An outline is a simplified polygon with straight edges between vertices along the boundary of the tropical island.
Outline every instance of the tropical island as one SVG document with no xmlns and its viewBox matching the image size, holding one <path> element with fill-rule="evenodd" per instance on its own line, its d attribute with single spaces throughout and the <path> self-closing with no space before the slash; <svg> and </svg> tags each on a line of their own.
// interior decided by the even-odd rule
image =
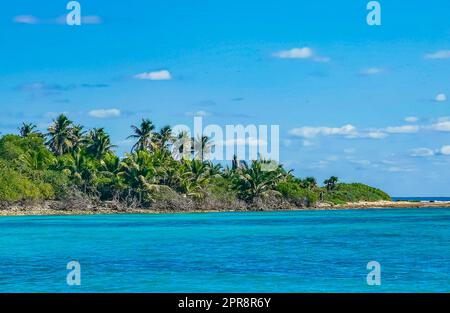
<svg viewBox="0 0 450 313">
<path fill-rule="evenodd" d="M 131 152 L 122 157 L 116 155 L 109 136 L 102 127 L 85 131 L 83 126 L 75 124 L 61 113 L 53 122 L 45 134 L 37 131 L 35 125 L 24 123 L 19 129 L 19 134 L 5 134 L 0 139 L 0 215 L 31 215 L 72 214 L 181 212 L 287 210 L 374 207 L 413 207 L 424 206 L 419 204 L 392 202 L 390 196 L 381 190 L 359 183 L 342 183 L 334 176 L 324 181 L 321 187 L 313 177 L 298 178 L 278 163 L 273 170 L 267 171 L 263 167 L 272 161 L 259 159 L 249 163 L 235 159 L 230 166 L 224 166 L 205 160 L 204 153 L 195 153 L 194 146 L 200 147 L 200 151 L 207 151 L 213 144 L 210 138 L 204 136 L 200 138 L 187 138 L 185 133 L 173 134 L 169 126 L 162 127 L 158 132 L 150 120 L 144 118 L 139 126 L 132 126 L 133 133 L 129 137 L 136 141 Z M 186 154 L 185 145 L 174 145 L 181 140 L 190 144 L 189 157 L 175 158 L 173 151 Z"/>
</svg>

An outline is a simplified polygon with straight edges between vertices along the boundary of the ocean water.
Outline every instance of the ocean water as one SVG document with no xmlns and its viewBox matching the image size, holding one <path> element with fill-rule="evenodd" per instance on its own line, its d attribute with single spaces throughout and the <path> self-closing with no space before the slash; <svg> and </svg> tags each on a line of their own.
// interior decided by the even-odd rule
<svg viewBox="0 0 450 313">
<path fill-rule="evenodd" d="M 450 209 L 437 209 L 383 209 L 328 211 L 229 213 L 138 215 L 47 217 L 0 217 L 0 292 L 450 292 Z M 70 286 L 66 284 L 67 262 L 77 260 L 81 266 L 81 286 Z M 365 279 L 369 271 L 366 267 L 369 261 L 378 261 L 381 266 L 381 286 L 368 286 Z"/>
</svg>

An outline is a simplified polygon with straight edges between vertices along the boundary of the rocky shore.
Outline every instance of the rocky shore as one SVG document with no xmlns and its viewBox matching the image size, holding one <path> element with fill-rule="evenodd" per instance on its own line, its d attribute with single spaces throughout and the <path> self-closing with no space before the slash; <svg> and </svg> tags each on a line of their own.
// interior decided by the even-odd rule
<svg viewBox="0 0 450 313">
<path fill-rule="evenodd" d="M 264 209 L 260 208 L 233 210 L 214 210 L 204 209 L 182 210 L 171 210 L 135 208 L 128 208 L 120 207 L 111 203 L 106 202 L 96 206 L 74 207 L 65 207 L 64 203 L 56 201 L 48 201 L 38 204 L 4 204 L 0 205 L 0 216 L 33 216 L 56 215 L 85 215 L 108 214 L 148 214 L 171 213 L 197 213 L 214 212 L 237 211 L 275 211 L 272 209 Z M 389 209 L 402 208 L 450 208 L 450 202 L 421 202 L 399 201 L 377 201 L 375 202 L 359 202 L 336 205 L 328 203 L 318 203 L 312 207 L 284 207 L 278 210 L 280 211 L 313 210 L 333 210 L 383 208 Z"/>
<path fill-rule="evenodd" d="M 327 203 L 320 203 L 316 204 L 314 209 L 330 209 L 328 210 L 337 209 L 335 210 L 344 209 L 358 209 L 381 208 L 450 208 L 450 202 L 426 202 L 404 201 L 385 201 L 367 202 L 363 201 L 361 202 L 357 202 L 335 205 Z"/>
</svg>

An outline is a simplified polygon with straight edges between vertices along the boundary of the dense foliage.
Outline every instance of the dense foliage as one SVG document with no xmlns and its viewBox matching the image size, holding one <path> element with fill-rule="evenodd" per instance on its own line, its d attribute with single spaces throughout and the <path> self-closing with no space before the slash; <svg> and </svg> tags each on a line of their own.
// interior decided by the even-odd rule
<svg viewBox="0 0 450 313">
<path fill-rule="evenodd" d="M 324 187 L 319 187 L 315 179 L 311 177 L 300 179 L 295 177 L 280 165 L 274 165 L 270 161 L 259 160 L 248 163 L 235 159 L 229 168 L 207 161 L 205 156 L 214 144 L 209 137 L 187 138 L 185 134 L 173 134 L 170 127 L 166 126 L 157 131 L 150 120 L 144 119 L 140 125 L 132 127 L 132 134 L 128 137 L 136 140 L 132 151 L 123 157 L 116 156 L 109 136 L 103 128 L 97 128 L 87 131 L 80 125 L 76 125 L 64 115 L 60 115 L 53 121 L 46 134 L 38 133 L 34 124 L 23 124 L 19 131 L 19 135 L 5 135 L 0 138 L 0 201 L 14 202 L 18 201 L 63 200 L 75 191 L 97 201 L 113 201 L 130 206 L 151 207 L 162 201 L 173 201 L 177 199 L 186 203 L 209 203 L 212 207 L 227 204 L 240 203 L 248 207 L 254 203 L 270 199 L 292 204 L 296 206 L 310 206 L 319 201 L 328 201 L 334 203 L 361 201 L 390 200 L 389 196 L 380 190 L 361 184 L 340 184 L 337 177 L 332 177 L 324 182 Z M 186 153 L 186 141 L 191 149 Z"/>
</svg>

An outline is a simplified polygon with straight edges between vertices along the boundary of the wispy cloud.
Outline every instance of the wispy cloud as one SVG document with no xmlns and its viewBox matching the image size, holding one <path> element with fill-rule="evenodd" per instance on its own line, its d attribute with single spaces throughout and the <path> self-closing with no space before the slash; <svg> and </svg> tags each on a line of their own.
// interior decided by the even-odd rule
<svg viewBox="0 0 450 313">
<path fill-rule="evenodd" d="M 110 86 L 108 84 L 100 83 L 93 83 L 95 84 L 89 83 L 86 83 L 79 85 L 84 88 L 105 88 Z"/>
<path fill-rule="evenodd" d="M 200 111 L 192 112 L 186 112 L 186 116 L 195 117 L 204 117 L 212 115 L 212 113 L 202 110 L 198 110 Z"/>
<path fill-rule="evenodd" d="M 37 25 L 41 24 L 48 25 L 66 25 L 66 15 L 62 15 L 58 17 L 54 18 L 43 19 L 32 15 L 19 15 L 13 17 L 13 22 L 19 24 Z M 97 24 L 101 24 L 102 20 L 99 16 L 95 15 L 91 15 L 87 16 L 81 16 L 81 24 L 92 25 Z"/>
<path fill-rule="evenodd" d="M 402 126 L 398 126 L 388 127 L 384 130 L 388 133 L 396 134 L 405 133 L 416 133 L 420 130 L 420 126 L 414 125 L 404 125 Z"/>
<path fill-rule="evenodd" d="M 95 118 L 111 118 L 120 117 L 121 115 L 121 111 L 118 109 L 112 108 L 114 109 L 98 109 L 92 110 L 88 112 L 88 115 Z"/>
<path fill-rule="evenodd" d="M 173 78 L 172 77 L 171 73 L 167 70 L 159 70 L 161 71 L 156 71 L 146 72 L 140 73 L 133 76 L 135 79 L 144 80 L 150 80 L 154 81 L 163 80 L 170 80 Z"/>
<path fill-rule="evenodd" d="M 369 67 L 371 68 L 362 69 L 360 72 L 361 75 L 365 75 L 367 76 L 380 74 L 386 71 L 385 70 L 385 69 L 377 67 Z"/>
<path fill-rule="evenodd" d="M 13 21 L 14 23 L 25 24 L 37 24 L 39 23 L 39 19 L 34 16 L 30 15 L 21 15 L 13 17 Z"/>
<path fill-rule="evenodd" d="M 273 56 L 277 58 L 286 59 L 311 59 L 317 62 L 329 62 L 330 58 L 329 57 L 321 56 L 315 54 L 314 50 L 309 47 L 297 47 L 287 50 L 283 50 L 273 53 Z"/>
<path fill-rule="evenodd" d="M 310 126 L 305 127 L 295 128 L 289 131 L 289 134 L 299 137 L 308 138 L 312 138 L 316 137 L 320 135 L 327 136 L 353 136 L 357 134 L 356 126 L 355 128 L 352 124 L 348 124 L 341 127 L 327 127 L 323 126 L 317 127 L 308 127 Z"/>
<path fill-rule="evenodd" d="M 418 117 L 410 116 L 408 117 L 407 117 L 403 120 L 406 120 L 404 121 L 410 123 L 414 123 L 419 121 L 419 118 Z"/>
<path fill-rule="evenodd" d="M 440 50 L 435 52 L 426 54 L 425 57 L 427 59 L 449 59 L 450 57 L 450 50 Z"/>
<path fill-rule="evenodd" d="M 450 155 L 450 145 L 446 145 L 444 146 L 440 149 L 440 153 L 443 155 Z"/>
<path fill-rule="evenodd" d="M 66 85 L 54 84 L 50 84 L 39 82 L 33 82 L 35 83 L 30 83 L 19 85 L 21 86 L 16 87 L 16 90 L 35 92 L 38 91 L 65 91 L 73 89 L 77 86 L 73 85 Z"/>
<path fill-rule="evenodd" d="M 380 130 L 369 130 L 361 131 L 351 124 L 348 124 L 341 127 L 329 127 L 325 126 L 315 127 L 305 127 L 295 128 L 289 131 L 289 134 L 296 137 L 307 138 L 313 138 L 319 136 L 340 136 L 346 138 L 359 138 L 378 139 L 382 139 L 388 136 L 386 133 Z"/>
<path fill-rule="evenodd" d="M 291 136 L 309 139 L 321 136 L 339 136 L 351 139 L 359 138 L 376 139 L 382 139 L 387 137 L 391 134 L 412 134 L 424 131 L 429 131 L 450 132 L 450 118 L 443 117 L 431 124 L 425 125 L 408 125 L 392 126 L 381 128 L 369 129 L 371 128 L 360 129 L 350 124 L 345 125 L 341 127 L 332 127 L 324 126 L 314 127 L 308 126 L 290 129 L 289 133 Z"/>
<path fill-rule="evenodd" d="M 431 149 L 427 148 L 417 148 L 410 151 L 410 156 L 417 157 L 426 157 L 433 156 L 435 153 L 435 151 Z"/>
<path fill-rule="evenodd" d="M 437 155 L 449 156 L 450 154 L 450 145 L 445 145 L 440 148 L 436 149 L 424 148 L 420 148 L 414 149 L 410 151 L 410 156 L 417 157 L 431 157 Z"/>
<path fill-rule="evenodd" d="M 436 123 L 432 124 L 429 126 L 425 126 L 426 129 L 429 129 L 434 131 L 445 132 L 450 132 L 450 120 L 444 120 L 446 119 L 442 120 L 441 120 Z"/>
</svg>

